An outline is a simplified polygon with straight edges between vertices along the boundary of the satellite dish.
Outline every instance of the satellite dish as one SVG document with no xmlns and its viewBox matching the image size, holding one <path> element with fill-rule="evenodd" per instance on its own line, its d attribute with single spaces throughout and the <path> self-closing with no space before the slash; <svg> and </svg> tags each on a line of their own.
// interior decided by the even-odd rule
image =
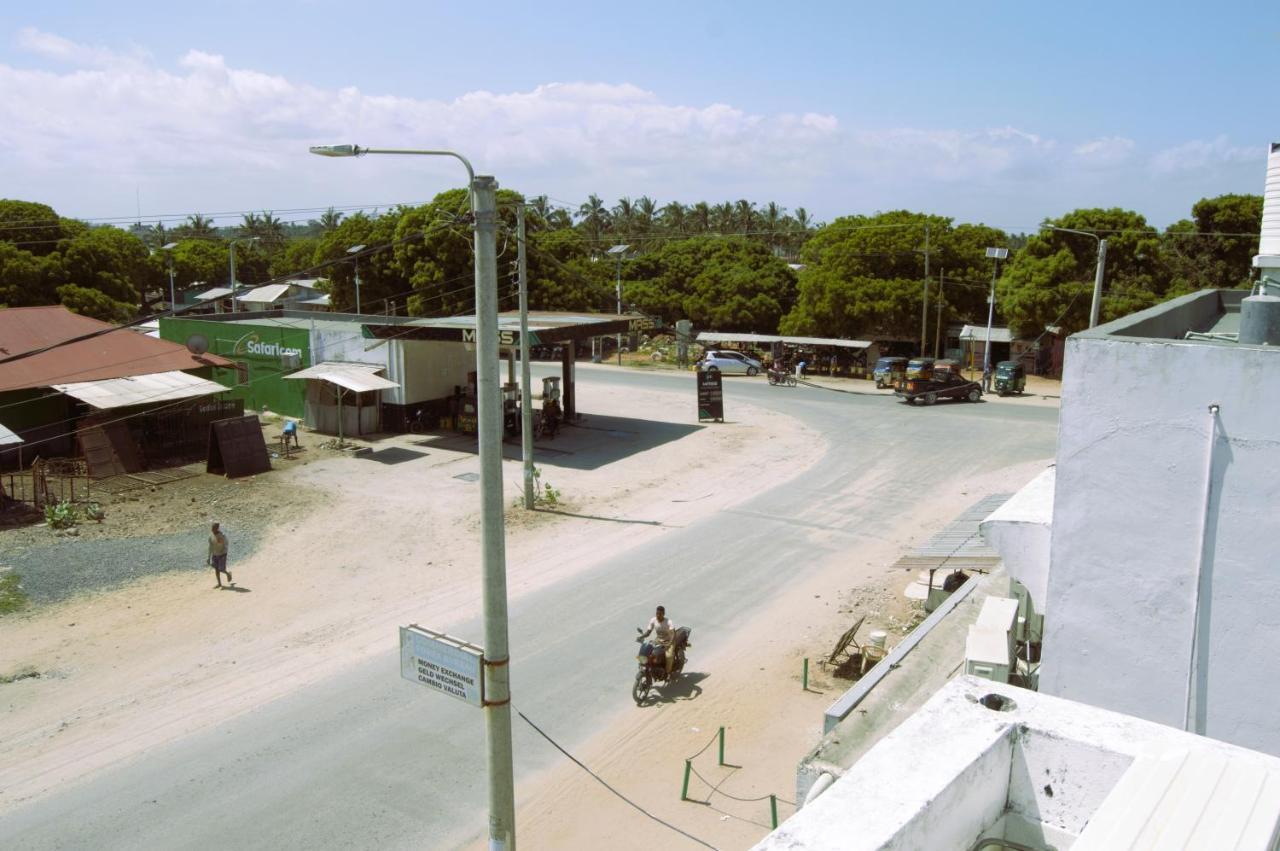
<svg viewBox="0 0 1280 851">
<path fill-rule="evenodd" d="M 207 352 L 209 347 L 207 338 L 201 334 L 191 334 L 186 341 L 186 348 L 194 355 L 198 356 Z"/>
</svg>

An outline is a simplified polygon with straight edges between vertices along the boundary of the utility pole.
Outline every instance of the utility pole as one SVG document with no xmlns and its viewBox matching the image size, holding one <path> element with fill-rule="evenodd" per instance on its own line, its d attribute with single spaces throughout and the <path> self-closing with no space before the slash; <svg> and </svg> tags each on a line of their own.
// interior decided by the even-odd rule
<svg viewBox="0 0 1280 851">
<path fill-rule="evenodd" d="M 622 308 L 621 273 L 622 252 L 618 252 L 617 257 L 616 270 L 617 268 L 616 289 L 617 312 L 620 317 L 623 312 Z M 622 366 L 622 334 L 619 332 L 616 339 L 617 343 L 617 354 L 618 366 Z"/>
<path fill-rule="evenodd" d="M 238 305 L 236 297 L 237 292 L 236 277 L 235 250 L 235 243 L 234 239 L 230 244 L 229 265 L 230 265 L 229 272 L 230 277 L 229 286 L 231 290 L 232 312 L 238 312 Z"/>
<path fill-rule="evenodd" d="M 930 245 L 929 241 L 930 233 L 929 225 L 926 221 L 925 226 L 924 267 L 924 279 L 922 309 L 922 324 L 920 353 L 922 358 L 927 355 L 927 318 L 929 287 L 929 265 Z"/>
<path fill-rule="evenodd" d="M 514 791 L 509 682 L 508 619 L 503 515 L 502 450 L 503 411 L 500 389 L 497 302 L 496 232 L 497 228 L 496 181 L 492 176 L 476 176 L 473 181 L 475 228 L 475 288 L 477 325 L 476 344 L 479 458 L 481 467 L 482 514 L 481 519 L 485 669 L 484 693 L 490 821 L 489 826 L 489 849 L 515 851 Z"/>
<path fill-rule="evenodd" d="M 355 286 L 356 314 L 361 314 L 360 281 L 358 256 L 355 260 L 354 282 Z"/>
<path fill-rule="evenodd" d="M 1107 239 L 1098 239 L 1097 262 L 1090 314 L 1089 328 L 1095 327 L 1098 323 L 1099 319 L 1104 277 L 1104 272 L 1107 244 Z"/>
<path fill-rule="evenodd" d="M 945 268 L 940 271 L 939 290 L 936 309 L 937 316 L 935 338 L 935 358 L 941 357 L 940 350 L 942 337 L 941 333 L 943 308 L 943 292 L 945 281 Z"/>
<path fill-rule="evenodd" d="M 523 496 L 525 509 L 530 510 L 534 508 L 533 423 L 532 417 L 531 368 L 529 357 L 528 326 L 528 299 L 525 206 L 523 202 L 517 204 L 517 235 L 520 325 L 519 353 L 521 364 L 521 428 L 523 471 Z"/>
<path fill-rule="evenodd" d="M 1008 250 L 1004 248 L 988 248 L 986 253 L 987 257 L 993 260 L 993 272 L 992 283 L 989 298 L 989 311 L 986 341 L 984 348 L 982 387 L 984 391 L 989 391 L 989 381 L 991 346 L 996 287 L 999 261 L 1008 257 Z"/>
</svg>

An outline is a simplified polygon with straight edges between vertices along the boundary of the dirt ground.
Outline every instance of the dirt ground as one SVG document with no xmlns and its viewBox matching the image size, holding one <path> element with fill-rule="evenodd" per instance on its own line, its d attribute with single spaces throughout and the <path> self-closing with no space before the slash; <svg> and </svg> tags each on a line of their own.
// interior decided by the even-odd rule
<svg viewBox="0 0 1280 851">
<path fill-rule="evenodd" d="M 692 700 L 679 700 L 643 711 L 625 710 L 608 725 L 609 732 L 573 754 L 647 810 L 717 848 L 748 848 L 771 831 L 770 794 L 776 795 L 779 821 L 794 813 L 795 766 L 821 737 L 823 712 L 850 684 L 819 663 L 858 616 L 868 615 L 859 637 L 874 629 L 886 629 L 891 649 L 917 615 L 914 605 L 901 594 L 916 575 L 890 569 L 898 556 L 936 532 L 910 517 L 859 546 L 857 563 L 834 559 L 807 581 L 792 588 L 754 621 L 743 625 L 726 650 L 711 657 L 696 657 L 697 670 L 716 671 L 717 686 Z M 677 848 L 696 846 L 620 801 L 574 765 L 562 764 L 525 785 L 516 817 L 524 847 L 645 849 L 657 844 Z M 959 514 L 981 495 L 1016 490 L 1045 468 L 1048 459 L 942 484 L 914 515 L 946 519 Z M 726 728 L 725 766 L 718 765 L 716 744 L 699 753 L 722 725 Z M 685 759 L 696 754 L 688 801 L 680 801 Z M 803 659 L 810 658 L 809 690 L 802 689 Z M 667 765 L 666 772 L 634 772 L 638 765 Z M 798 624 L 796 628 L 778 631 L 777 623 Z"/>
<path fill-rule="evenodd" d="M 83 545 L 92 548 L 94 535 L 150 533 L 171 523 L 205 522 L 212 506 L 228 527 L 262 512 L 274 518 L 260 548 L 245 559 L 232 549 L 230 566 L 237 582 L 236 591 L 216 591 L 209 571 L 169 573 L 3 618 L 5 640 L 0 647 L 0 811 L 157 745 L 227 719 L 386 649 L 397 627 L 412 620 L 441 624 L 479 609 L 478 535 L 457 533 L 478 528 L 478 461 L 465 438 L 412 435 L 374 442 L 367 457 L 311 452 L 319 437 L 303 435 L 305 461 L 277 462 L 277 470 L 239 483 L 207 477 L 148 490 L 140 502 L 109 503 L 102 529 L 85 527 Z M 507 509 L 509 592 L 514 597 L 589 567 L 600 552 L 618 553 L 663 531 L 661 524 L 688 523 L 796 474 L 822 456 L 824 441 L 789 418 L 743 405 L 741 420 L 707 429 L 689 425 L 689 401 L 681 394 L 594 389 L 579 402 L 588 420 L 545 446 L 548 453 L 572 451 L 576 465 L 542 466 L 543 478 L 563 494 L 555 513 Z M 634 427 L 666 441 L 636 450 L 627 440 L 628 417 L 645 422 Z M 509 501 L 519 492 L 520 462 L 503 464 Z M 3 531 L 0 548 L 17 544 L 19 537 L 50 533 L 43 528 Z M 586 515 L 643 518 L 644 524 L 594 522 Z"/>
<path fill-rule="evenodd" d="M 320 438 L 304 435 L 305 456 L 243 485 L 209 477 L 148 490 L 141 500 L 110 504 L 103 530 L 85 529 L 85 536 L 153 532 L 167 524 L 207 519 L 211 507 L 223 518 L 268 515 L 271 529 L 257 553 L 231 561 L 241 593 L 214 591 L 208 573 L 166 574 L 1 620 L 6 639 L 0 647 L 0 813 L 66 782 L 236 715 L 384 650 L 397 625 L 413 620 L 433 624 L 479 608 L 479 587 L 468 573 L 479 557 L 476 536 L 455 533 L 478 528 L 477 458 L 454 440 L 409 436 L 371 443 L 372 458 L 310 449 Z M 889 572 L 896 557 L 934 532 L 906 517 L 859 548 L 857 563 L 834 559 L 792 588 L 715 656 L 697 656 L 697 668 L 718 671 L 717 687 L 692 700 L 621 713 L 575 755 L 656 815 L 721 848 L 746 848 L 770 831 L 769 800 L 735 801 L 777 794 L 779 819 L 794 811 L 794 767 L 820 737 L 822 712 L 848 685 L 818 663 L 857 616 L 868 614 L 862 633 L 884 627 L 893 645 L 917 614 L 901 592 L 915 576 Z M 598 453 L 610 463 L 542 467 L 543 477 L 564 495 L 556 513 L 507 510 L 509 591 L 514 597 L 588 568 L 602 551 L 615 554 L 662 533 L 660 525 L 592 522 L 585 514 L 687 524 L 787 480 L 823 457 L 825 439 L 783 415 L 743 406 L 741 421 L 704 429 L 677 430 L 662 444 L 608 458 L 619 422 L 599 420 L 600 431 L 572 430 L 548 447 Z M 692 845 L 620 802 L 572 764 L 563 763 L 522 786 L 518 818 L 522 845 L 537 848 L 647 848 L 655 844 Z M 1037 463 L 939 484 L 915 516 L 937 517 L 942 525 L 985 493 L 1015 490 L 1044 468 Z M 689 423 L 683 395 L 593 388 L 582 409 L 640 419 L 668 428 Z M 717 765 L 714 745 L 696 758 L 689 803 L 678 800 L 685 758 L 701 749 L 722 725 L 727 729 L 726 767 Z M 519 492 L 519 462 L 504 464 L 508 501 Z M 669 766 L 669 772 L 632 773 L 639 764 Z M 801 689 L 802 662 L 811 658 L 809 690 Z M 801 625 L 780 632 L 776 622 Z"/>
</svg>

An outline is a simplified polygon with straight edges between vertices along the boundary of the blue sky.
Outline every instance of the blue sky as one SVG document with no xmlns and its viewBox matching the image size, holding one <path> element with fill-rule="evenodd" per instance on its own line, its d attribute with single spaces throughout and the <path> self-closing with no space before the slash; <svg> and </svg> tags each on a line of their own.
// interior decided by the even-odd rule
<svg viewBox="0 0 1280 851">
<path fill-rule="evenodd" d="M 593 190 L 609 201 L 646 194 L 664 201 L 747 199 L 806 208 L 821 219 L 905 206 L 1020 230 L 1080 205 L 1136 208 L 1159 226 L 1184 216 L 1197 198 L 1227 192 L 1261 192 L 1266 143 L 1280 138 L 1280 4 L 1050 4 L 660 3 L 614 7 L 603 4 L 308 2 L 251 3 L 234 0 L 174 11 L 172 4 L 71 2 L 8 12 L 0 23 L 0 140 L 14 155 L 0 159 L 4 194 L 49 202 L 65 215 L 132 216 L 140 196 L 143 215 L 421 201 L 456 181 L 448 164 L 398 160 L 336 162 L 306 156 L 305 145 L 326 142 L 456 148 L 508 187 L 577 204 Z"/>
</svg>

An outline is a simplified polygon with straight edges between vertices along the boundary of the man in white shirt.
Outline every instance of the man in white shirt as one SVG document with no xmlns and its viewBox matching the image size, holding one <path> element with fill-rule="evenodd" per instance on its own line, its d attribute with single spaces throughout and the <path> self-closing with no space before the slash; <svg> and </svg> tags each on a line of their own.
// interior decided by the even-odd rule
<svg viewBox="0 0 1280 851">
<path fill-rule="evenodd" d="M 668 679 L 670 679 L 674 662 L 674 643 L 676 627 L 665 615 L 665 608 L 659 604 L 656 609 L 655 617 L 651 619 L 646 630 L 641 635 L 642 640 L 652 633 L 654 637 L 654 643 L 663 650 L 665 667 Z"/>
</svg>

